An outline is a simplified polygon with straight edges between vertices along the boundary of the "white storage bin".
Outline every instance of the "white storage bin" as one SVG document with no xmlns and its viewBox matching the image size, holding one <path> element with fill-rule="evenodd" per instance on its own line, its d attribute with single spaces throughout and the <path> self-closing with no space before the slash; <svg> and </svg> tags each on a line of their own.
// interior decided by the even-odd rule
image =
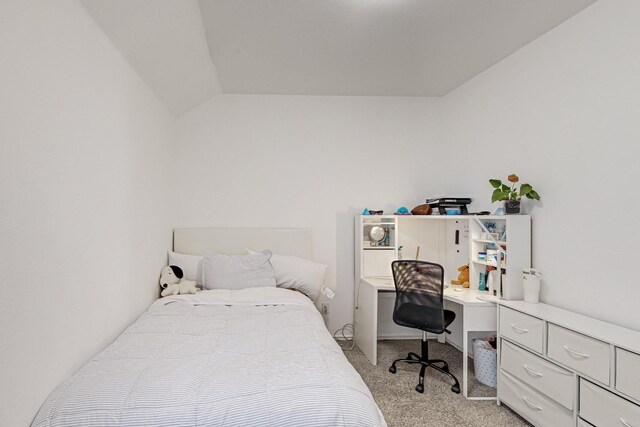
<svg viewBox="0 0 640 427">
<path fill-rule="evenodd" d="M 474 362 L 475 376 L 481 383 L 490 387 L 495 388 L 497 384 L 497 351 L 490 344 L 487 338 L 473 339 L 473 348 Z"/>
</svg>

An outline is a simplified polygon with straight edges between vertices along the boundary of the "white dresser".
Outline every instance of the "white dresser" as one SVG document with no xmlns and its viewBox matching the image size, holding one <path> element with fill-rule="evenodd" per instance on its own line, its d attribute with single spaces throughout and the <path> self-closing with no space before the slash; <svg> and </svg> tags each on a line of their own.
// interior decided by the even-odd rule
<svg viewBox="0 0 640 427">
<path fill-rule="evenodd" d="M 545 427 L 579 426 L 616 427 L 640 427 L 640 332 L 635 331 L 545 304 L 531 304 L 520 301 L 500 301 L 498 308 L 499 364 L 498 381 L 498 404 L 504 403 L 536 426 Z"/>
</svg>

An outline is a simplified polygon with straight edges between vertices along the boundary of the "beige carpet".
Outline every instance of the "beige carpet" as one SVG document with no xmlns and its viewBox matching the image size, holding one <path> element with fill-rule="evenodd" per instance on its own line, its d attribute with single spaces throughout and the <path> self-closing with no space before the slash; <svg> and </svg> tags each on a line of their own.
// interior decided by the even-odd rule
<svg viewBox="0 0 640 427">
<path fill-rule="evenodd" d="M 389 426 L 395 427 L 496 426 L 528 426 L 529 424 L 505 406 L 498 407 L 494 401 L 468 401 L 460 394 L 455 394 L 450 391 L 451 383 L 448 377 L 432 369 L 428 369 L 425 378 L 425 391 L 423 395 L 414 390 L 418 383 L 419 365 L 397 364 L 397 374 L 392 374 L 387 370 L 394 359 L 406 357 L 409 350 L 420 354 L 420 340 L 389 340 L 378 342 L 378 365 L 373 366 L 356 346 L 352 351 L 345 351 L 345 355 L 360 374 L 371 391 Z M 451 371 L 458 379 L 462 388 L 462 353 L 449 345 L 430 340 L 429 344 L 430 358 L 439 358 L 447 361 Z M 470 395 L 495 395 L 495 389 L 487 387 L 474 380 L 471 384 Z M 473 368 L 473 362 L 470 358 L 470 372 Z"/>
</svg>

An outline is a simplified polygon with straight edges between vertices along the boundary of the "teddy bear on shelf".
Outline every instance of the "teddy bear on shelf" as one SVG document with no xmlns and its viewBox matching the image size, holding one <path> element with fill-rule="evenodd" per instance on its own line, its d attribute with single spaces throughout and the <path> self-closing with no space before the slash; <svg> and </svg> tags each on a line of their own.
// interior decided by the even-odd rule
<svg viewBox="0 0 640 427">
<path fill-rule="evenodd" d="M 196 282 L 184 279 L 184 275 L 182 270 L 179 266 L 171 265 L 170 266 L 164 267 L 161 272 L 160 285 L 162 289 L 161 296 L 184 294 L 195 294 L 197 291 Z"/>
<path fill-rule="evenodd" d="M 465 288 L 467 288 L 471 285 L 469 280 L 470 276 L 469 271 L 469 265 L 465 265 L 458 268 L 459 273 L 458 280 L 453 280 L 450 282 L 454 285 L 461 285 Z"/>
</svg>

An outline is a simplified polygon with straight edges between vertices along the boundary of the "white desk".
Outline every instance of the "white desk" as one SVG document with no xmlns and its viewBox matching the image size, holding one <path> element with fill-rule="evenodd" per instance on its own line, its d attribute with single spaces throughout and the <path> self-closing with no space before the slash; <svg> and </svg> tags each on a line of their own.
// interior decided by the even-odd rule
<svg viewBox="0 0 640 427">
<path fill-rule="evenodd" d="M 462 319 L 457 319 L 453 322 L 462 321 L 463 349 L 463 394 L 465 398 L 476 400 L 495 400 L 495 397 L 468 397 L 468 333 L 477 331 L 490 332 L 497 332 L 497 318 L 496 297 L 488 297 L 487 293 L 458 286 L 448 286 L 444 292 L 444 300 L 449 303 L 459 304 L 462 308 L 463 314 Z M 373 365 L 377 365 L 378 292 L 395 292 L 395 287 L 392 279 L 382 279 L 367 278 L 361 280 L 359 284 L 356 305 L 354 334 L 356 344 Z M 445 333 L 438 337 L 439 342 L 445 342 Z M 487 300 L 478 300 L 479 296 Z M 455 289 L 462 290 L 458 293 Z"/>
</svg>

